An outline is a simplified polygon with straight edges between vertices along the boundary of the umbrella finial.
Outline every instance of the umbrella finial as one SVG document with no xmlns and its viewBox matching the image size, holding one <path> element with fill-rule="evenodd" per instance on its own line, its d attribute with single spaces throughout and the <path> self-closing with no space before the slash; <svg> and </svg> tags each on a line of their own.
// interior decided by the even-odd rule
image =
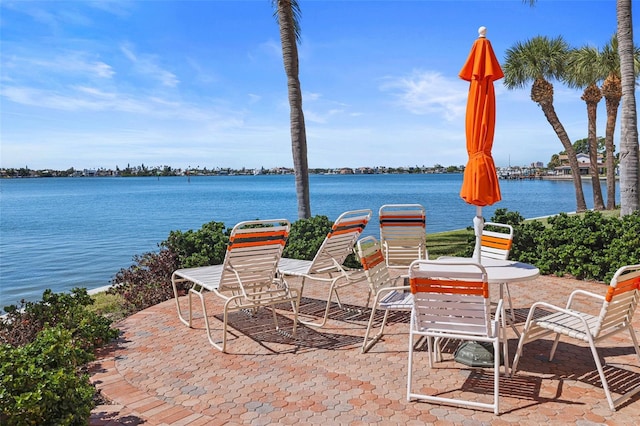
<svg viewBox="0 0 640 426">
<path fill-rule="evenodd" d="M 482 38 L 486 38 L 486 34 L 487 30 L 486 27 L 482 26 L 478 28 L 479 37 Z"/>
</svg>

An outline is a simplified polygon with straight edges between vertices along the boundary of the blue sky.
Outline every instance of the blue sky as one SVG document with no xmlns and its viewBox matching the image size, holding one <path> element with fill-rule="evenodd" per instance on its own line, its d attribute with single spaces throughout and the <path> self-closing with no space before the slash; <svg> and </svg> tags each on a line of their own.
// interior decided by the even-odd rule
<svg viewBox="0 0 640 426">
<path fill-rule="evenodd" d="M 292 167 L 287 91 L 278 30 L 270 0 L 227 1 L 1 1 L 0 6 L 0 167 L 54 168 L 122 168 L 131 165 L 216 168 Z M 487 35 L 501 64 L 509 47 L 536 36 L 563 36 L 573 47 L 605 45 L 616 31 L 615 1 L 540 1 L 532 8 L 520 1 L 346 1 L 300 0 L 302 37 L 299 54 L 310 167 L 408 166 L 461 165 L 466 163 L 464 116 L 468 84 L 457 77 L 481 26 L 488 27 Z M 497 166 L 527 165 L 535 161 L 546 162 L 563 148 L 539 107 L 529 99 L 530 87 L 509 92 L 500 81 L 496 83 L 497 117 L 493 154 Z M 587 136 L 586 108 L 579 92 L 555 83 L 556 110 L 572 141 Z M 604 136 L 605 109 L 603 100 L 598 109 L 598 136 Z M 640 20 L 640 7 L 634 2 L 633 17 Z"/>
</svg>

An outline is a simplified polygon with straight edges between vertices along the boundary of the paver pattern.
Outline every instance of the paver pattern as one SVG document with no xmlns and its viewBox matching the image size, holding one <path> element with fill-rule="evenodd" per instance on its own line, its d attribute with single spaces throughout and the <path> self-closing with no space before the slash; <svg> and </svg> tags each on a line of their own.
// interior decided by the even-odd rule
<svg viewBox="0 0 640 426">
<path fill-rule="evenodd" d="M 334 309 L 326 326 L 320 329 L 299 326 L 296 340 L 274 331 L 270 310 L 262 310 L 253 317 L 241 311 L 230 315 L 231 336 L 224 354 L 210 345 L 206 337 L 200 304 L 193 304 L 198 314 L 191 329 L 178 320 L 174 299 L 167 301 L 131 316 L 115 325 L 122 330 L 120 339 L 101 353 L 91 369 L 91 380 L 112 404 L 98 406 L 92 412 L 91 425 L 148 425 L 297 424 L 436 424 L 440 425 L 523 424 L 636 425 L 640 416 L 640 395 L 636 396 L 615 412 L 610 411 L 588 346 L 562 339 L 553 362 L 547 362 L 552 340 L 543 339 L 527 344 L 516 376 L 500 378 L 500 416 L 494 416 L 493 412 L 406 400 L 408 325 L 409 313 L 392 314 L 385 336 L 367 354 L 360 354 L 360 348 L 370 311 L 364 308 L 368 290 L 365 283 L 359 283 L 341 292 L 342 302 L 353 309 Z M 484 401 L 491 401 L 493 371 L 469 368 L 453 361 L 453 345 L 446 345 L 443 361 L 429 370 L 425 352 L 416 358 L 425 368 L 415 375 L 422 392 L 432 392 Z M 533 301 L 544 300 L 562 306 L 573 289 L 580 288 L 596 292 L 604 292 L 604 284 L 544 276 L 532 281 L 510 285 L 516 313 L 517 327 L 521 329 Z M 640 365 L 627 334 L 622 333 L 607 340 L 600 346 L 613 393 L 640 385 Z M 324 305 L 321 299 L 328 289 L 306 285 L 301 308 L 302 315 L 321 316 Z M 220 334 L 222 305 L 212 293 L 206 295 L 211 325 Z M 286 331 L 291 329 L 291 311 L 284 306 L 279 312 L 279 323 Z M 515 332 L 509 328 L 510 359 L 514 356 L 517 343 Z M 640 330 L 639 313 L 634 320 L 635 329 Z M 187 299 L 183 296 L 179 302 L 186 307 Z"/>
</svg>

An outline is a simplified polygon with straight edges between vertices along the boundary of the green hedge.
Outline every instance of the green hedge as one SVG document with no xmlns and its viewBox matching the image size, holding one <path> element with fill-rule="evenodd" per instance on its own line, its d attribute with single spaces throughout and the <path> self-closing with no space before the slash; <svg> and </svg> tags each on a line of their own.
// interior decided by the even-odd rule
<svg viewBox="0 0 640 426">
<path fill-rule="evenodd" d="M 496 222 L 507 223 L 514 226 L 514 240 L 510 258 L 536 265 L 543 274 L 568 275 L 579 279 L 609 282 L 616 270 L 625 265 L 640 263 L 640 212 L 622 217 L 606 216 L 596 211 L 588 211 L 583 214 L 570 216 L 564 213 L 548 218 L 546 224 L 541 221 L 525 221 L 518 212 L 509 212 L 505 209 L 497 209 L 491 220 Z"/>
</svg>

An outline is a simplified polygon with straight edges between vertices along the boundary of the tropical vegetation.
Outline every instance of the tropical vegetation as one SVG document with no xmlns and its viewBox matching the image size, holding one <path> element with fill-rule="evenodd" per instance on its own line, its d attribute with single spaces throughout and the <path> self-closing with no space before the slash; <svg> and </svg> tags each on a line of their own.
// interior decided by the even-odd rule
<svg viewBox="0 0 640 426">
<path fill-rule="evenodd" d="M 46 290 L 40 302 L 23 302 L 19 305 L 5 306 L 6 315 L 0 319 L 0 425 L 85 425 L 94 405 L 95 390 L 89 381 L 89 376 L 80 369 L 88 362 L 94 359 L 95 350 L 109 342 L 118 335 L 118 330 L 111 327 L 111 320 L 88 309 L 94 299 L 87 294 L 86 289 L 75 289 L 70 293 L 56 293 Z"/>
<path fill-rule="evenodd" d="M 505 76 L 504 81 L 505 86 L 509 89 L 522 88 L 531 82 L 531 99 L 539 105 L 547 120 L 554 130 L 568 156 L 569 164 L 571 168 L 576 198 L 576 211 L 581 212 L 586 211 L 586 204 L 576 155 L 570 139 L 555 110 L 554 103 L 554 88 L 550 80 L 560 80 L 564 79 L 569 46 L 561 36 L 551 39 L 544 36 L 537 36 L 525 42 L 518 42 L 512 47 L 507 50 L 505 62 L 503 67 Z"/>
</svg>

